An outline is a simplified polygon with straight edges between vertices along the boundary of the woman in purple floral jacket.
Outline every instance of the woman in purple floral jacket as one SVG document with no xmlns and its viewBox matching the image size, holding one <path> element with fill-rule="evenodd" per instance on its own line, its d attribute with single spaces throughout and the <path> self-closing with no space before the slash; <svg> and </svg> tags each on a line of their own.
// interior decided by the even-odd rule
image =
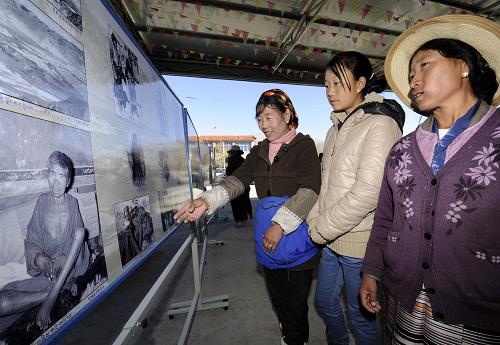
<svg viewBox="0 0 500 345">
<path fill-rule="evenodd" d="M 362 269 L 363 277 L 360 292 L 361 303 L 370 313 L 382 310 L 377 300 L 377 281 L 381 281 L 387 292 L 383 304 L 386 317 L 387 344 L 500 344 L 500 111 L 494 106 L 500 104 L 500 93 L 497 79 L 500 74 L 500 27 L 489 19 L 468 15 L 453 15 L 434 18 L 415 25 L 398 37 L 388 54 L 385 65 L 387 79 L 392 89 L 404 101 L 429 117 L 416 131 L 404 137 L 394 145 L 386 162 L 385 171 L 375 218 Z"/>
</svg>

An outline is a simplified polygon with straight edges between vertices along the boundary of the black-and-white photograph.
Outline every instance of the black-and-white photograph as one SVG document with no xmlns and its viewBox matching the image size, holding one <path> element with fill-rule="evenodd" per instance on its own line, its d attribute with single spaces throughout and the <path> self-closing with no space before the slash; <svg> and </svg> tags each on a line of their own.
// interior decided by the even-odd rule
<svg viewBox="0 0 500 345">
<path fill-rule="evenodd" d="M 149 196 L 147 195 L 115 204 L 114 208 L 117 233 L 122 266 L 124 266 L 133 259 L 140 253 L 151 245 L 155 240 L 152 220 L 151 216 Z"/>
<path fill-rule="evenodd" d="M 56 111 L 82 120 L 89 121 L 89 117 L 85 70 L 84 51 L 81 43 L 76 40 L 28 0 L 1 0 L 0 5 L 0 12 L 2 16 L 0 23 L 0 41 L 2 45 L 0 52 L 0 93 Z"/>
<path fill-rule="evenodd" d="M 175 225 L 175 221 L 173 217 L 178 210 L 175 206 L 179 203 L 174 196 L 173 193 L 175 189 L 173 188 L 169 191 L 159 191 L 158 194 L 160 207 L 160 211 L 163 231 L 165 232 L 169 229 L 174 225 Z"/>
<path fill-rule="evenodd" d="M 198 136 L 196 132 L 195 128 L 190 117 L 188 117 L 187 120 L 188 136 L 188 140 L 190 159 L 191 174 L 193 190 L 196 198 L 204 189 L 202 174 L 202 166 Z"/>
<path fill-rule="evenodd" d="M 134 133 L 131 138 L 131 143 L 129 149 L 127 153 L 130 172 L 133 184 L 138 190 L 146 188 L 146 167 L 144 157 L 144 153 L 142 145 L 142 140 Z"/>
<path fill-rule="evenodd" d="M 35 340 L 57 321 L 78 305 L 107 279 L 107 274 L 100 230 L 95 190 L 95 182 L 90 133 L 88 132 L 0 109 L 1 124 L 0 129 L 0 221 L 2 225 L 0 232 L 0 332 L 0 344 L 28 344 Z"/>
<path fill-rule="evenodd" d="M 165 184 L 169 184 L 171 180 L 170 176 L 169 159 L 169 154 L 167 150 L 161 150 L 158 152 L 159 156 L 159 164 L 161 171 L 161 175 Z"/>
<path fill-rule="evenodd" d="M 115 112 L 119 115 L 128 119 L 137 121 L 141 119 L 141 110 L 137 95 L 137 89 L 139 82 L 139 73 L 137 57 L 119 37 L 116 33 L 110 32 L 109 36 L 110 54 L 110 58 L 112 66 L 114 99 L 115 107 Z"/>
<path fill-rule="evenodd" d="M 59 12 L 77 28 L 82 32 L 82 22 L 81 7 L 80 0 L 48 0 Z"/>
</svg>

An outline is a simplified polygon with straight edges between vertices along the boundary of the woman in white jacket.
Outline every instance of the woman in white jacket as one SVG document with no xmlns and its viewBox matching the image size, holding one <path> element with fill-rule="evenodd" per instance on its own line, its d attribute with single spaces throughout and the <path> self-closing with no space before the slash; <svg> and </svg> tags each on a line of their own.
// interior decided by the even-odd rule
<svg viewBox="0 0 500 345">
<path fill-rule="evenodd" d="M 326 335 L 329 344 L 349 345 L 349 337 L 340 301 L 340 292 L 345 284 L 347 299 L 348 315 L 355 330 L 356 344 L 378 344 L 377 321 L 361 307 L 358 298 L 358 291 L 361 280 L 360 271 L 372 224 L 382 178 L 385 159 L 392 145 L 401 137 L 404 120 L 404 112 L 397 102 L 385 99 L 374 92 L 382 92 L 386 85 L 385 80 L 374 77 L 371 65 L 364 54 L 352 51 L 336 53 L 328 64 L 325 74 L 326 95 L 333 109 L 331 116 L 333 124 L 326 137 L 322 165 L 322 185 L 318 200 L 308 216 L 309 229 L 312 239 L 317 243 L 327 245 L 323 248 L 319 269 L 315 302 L 326 325 Z"/>
</svg>

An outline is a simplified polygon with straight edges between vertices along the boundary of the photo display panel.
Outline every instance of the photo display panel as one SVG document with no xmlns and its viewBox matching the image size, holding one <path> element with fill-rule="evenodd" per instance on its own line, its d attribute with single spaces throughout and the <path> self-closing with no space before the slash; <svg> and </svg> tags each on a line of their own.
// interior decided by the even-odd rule
<svg viewBox="0 0 500 345">
<path fill-rule="evenodd" d="M 198 135 L 193 123 L 186 109 L 186 118 L 189 152 L 193 193 L 193 198 L 197 198 L 204 190 L 204 186 L 202 166 L 201 156 Z"/>
<path fill-rule="evenodd" d="M 42 344 L 108 288 L 174 228 L 173 214 L 190 199 L 187 153 L 182 104 L 118 22 L 100 0 L 1 0 L 0 38 L 3 48 L 0 53 L 0 247 L 0 296 L 3 301 L 0 312 L 0 344 Z M 202 187 L 200 160 L 197 150 L 197 182 Z"/>
<path fill-rule="evenodd" d="M 203 184 L 205 188 L 208 186 L 212 185 L 212 168 L 213 168 L 210 148 L 208 143 L 199 142 L 201 161 L 202 172 Z"/>
</svg>

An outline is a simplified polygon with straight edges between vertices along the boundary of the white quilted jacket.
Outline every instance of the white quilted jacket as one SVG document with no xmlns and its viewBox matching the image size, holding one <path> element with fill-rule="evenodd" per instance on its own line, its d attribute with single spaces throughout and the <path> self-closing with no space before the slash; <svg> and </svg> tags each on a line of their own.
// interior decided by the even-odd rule
<svg viewBox="0 0 500 345">
<path fill-rule="evenodd" d="M 328 132 L 325 143 L 322 165 L 322 184 L 318 200 L 308 216 L 309 229 L 312 239 L 319 244 L 327 243 L 328 247 L 338 254 L 358 258 L 363 258 L 370 233 L 382 179 L 384 166 L 387 155 L 393 145 L 401 136 L 401 132 L 396 121 L 389 116 L 368 114 L 362 109 L 358 109 L 348 118 L 346 112 L 338 113 L 332 112 L 331 117 L 333 125 Z M 370 93 L 363 103 L 374 102 L 383 102 L 383 97 L 374 93 Z M 344 122 L 339 132 L 338 128 L 339 121 Z M 404 112 L 400 116 L 404 118 Z"/>
</svg>

